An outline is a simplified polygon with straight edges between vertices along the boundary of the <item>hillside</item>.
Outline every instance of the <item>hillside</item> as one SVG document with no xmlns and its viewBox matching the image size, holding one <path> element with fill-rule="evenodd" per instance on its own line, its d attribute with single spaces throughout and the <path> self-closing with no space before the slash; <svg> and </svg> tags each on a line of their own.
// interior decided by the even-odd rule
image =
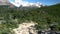
<svg viewBox="0 0 60 34">
<path fill-rule="evenodd" d="M 22 7 L 24 8 L 19 7 L 21 8 L 16 8 L 15 6 L 15 8 L 1 7 L 0 8 L 0 34 L 11 34 L 9 33 L 14 34 L 10 31 L 13 29 L 18 27 L 18 24 L 23 23 L 21 22 L 32 21 L 37 23 L 39 24 L 35 26 L 36 29 L 40 31 L 43 30 L 50 28 L 55 31 L 60 31 L 60 11 L 59 7 L 60 9 L 60 4 L 55 4 L 57 5 L 47 6 L 39 8 L 28 8 L 24 7 L 26 8 Z M 15 22 L 15 20 L 16 20 L 16 21 Z"/>
<path fill-rule="evenodd" d="M 43 7 L 41 8 L 45 10 L 48 12 L 48 13 L 54 15 L 52 14 L 58 15 L 56 14 L 60 15 L 59 13 L 60 13 L 59 7 L 60 9 L 60 4 L 56 4 L 54 5 Z"/>
</svg>

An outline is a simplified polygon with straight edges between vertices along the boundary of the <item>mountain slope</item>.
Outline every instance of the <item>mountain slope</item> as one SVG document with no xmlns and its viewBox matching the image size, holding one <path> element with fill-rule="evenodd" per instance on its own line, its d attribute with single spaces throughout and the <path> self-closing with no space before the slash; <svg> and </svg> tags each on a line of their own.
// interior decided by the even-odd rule
<svg viewBox="0 0 60 34">
<path fill-rule="evenodd" d="M 43 6 L 40 8 L 28 8 L 30 7 L 26 8 L 22 7 L 24 8 L 11 8 L 5 7 L 7 8 L 1 7 L 0 8 L 0 28 L 1 26 L 0 30 L 0 34 L 5 34 L 6 33 L 7 34 L 12 33 L 11 30 L 18 27 L 18 24 L 20 24 L 27 21 L 32 21 L 37 23 L 39 24 L 35 26 L 37 30 L 42 31 L 42 30 L 46 30 L 47 29 L 48 31 L 48 28 L 54 29 L 52 30 L 56 31 L 60 31 L 60 4 L 55 4 L 57 5 L 47 6 Z M 2 22 L 2 21 L 6 21 L 7 22 Z M 2 17 L 4 18 L 1 18 Z M 17 20 L 17 21 L 16 22 L 16 20 Z M 51 28 L 51 27 L 52 27 L 53 28 Z"/>
<path fill-rule="evenodd" d="M 60 16 L 60 11 L 59 7 L 60 9 L 60 4 L 58 4 L 49 6 L 44 7 L 40 7 L 47 12 L 52 15 L 56 15 Z"/>
</svg>

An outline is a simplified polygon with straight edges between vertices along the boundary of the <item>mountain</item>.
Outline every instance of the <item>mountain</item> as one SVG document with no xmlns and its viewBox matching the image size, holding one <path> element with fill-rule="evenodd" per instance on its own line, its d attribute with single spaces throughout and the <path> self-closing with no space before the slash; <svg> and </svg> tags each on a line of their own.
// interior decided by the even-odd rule
<svg viewBox="0 0 60 34">
<path fill-rule="evenodd" d="M 8 0 L 0 0 L 0 5 L 9 5 L 9 4 Z"/>
</svg>

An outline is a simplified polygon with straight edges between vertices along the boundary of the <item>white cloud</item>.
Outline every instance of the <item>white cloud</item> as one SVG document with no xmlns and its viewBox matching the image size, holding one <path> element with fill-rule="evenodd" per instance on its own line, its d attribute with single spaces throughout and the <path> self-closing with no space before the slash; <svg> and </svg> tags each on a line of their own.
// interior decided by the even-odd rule
<svg viewBox="0 0 60 34">
<path fill-rule="evenodd" d="M 38 6 L 42 3 L 36 2 L 38 3 L 33 3 L 21 0 L 17 0 L 19 1 L 15 0 L 15 2 L 10 1 L 12 4 L 18 7 L 22 6 L 20 5 L 25 6 L 32 6 L 33 5 Z"/>
</svg>

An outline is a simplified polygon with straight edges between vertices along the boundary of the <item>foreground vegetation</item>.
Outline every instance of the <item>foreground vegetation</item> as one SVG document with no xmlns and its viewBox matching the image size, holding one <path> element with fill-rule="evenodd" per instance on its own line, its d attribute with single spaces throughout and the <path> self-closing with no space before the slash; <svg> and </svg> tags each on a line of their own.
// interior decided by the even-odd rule
<svg viewBox="0 0 60 34">
<path fill-rule="evenodd" d="M 18 27 L 18 23 L 19 24 L 26 21 L 33 21 L 39 24 L 35 26 L 38 30 L 42 30 L 50 28 L 55 31 L 60 31 L 60 11 L 59 7 L 60 9 L 60 4 L 55 4 L 57 5 L 47 6 L 39 8 L 29 8 L 25 7 L 21 8 L 23 7 L 19 8 L 14 7 L 16 8 L 5 7 L 7 6 L 3 7 L 5 6 L 0 7 L 0 34 L 12 34 L 11 30 L 14 28 L 17 28 Z M 16 21 L 15 22 L 15 20 L 16 20 Z"/>
</svg>

